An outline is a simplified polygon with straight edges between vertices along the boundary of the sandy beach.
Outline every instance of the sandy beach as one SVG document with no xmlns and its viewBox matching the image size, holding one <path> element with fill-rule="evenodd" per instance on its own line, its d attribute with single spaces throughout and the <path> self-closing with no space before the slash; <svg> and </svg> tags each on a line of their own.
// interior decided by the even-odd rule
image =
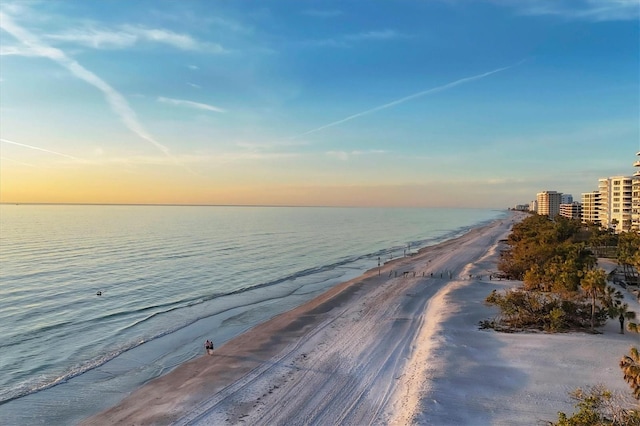
<svg viewBox="0 0 640 426">
<path fill-rule="evenodd" d="M 504 334 L 478 328 L 478 321 L 495 317 L 496 311 L 482 303 L 491 290 L 517 286 L 518 282 L 489 280 L 495 272 L 501 243 L 519 217 L 516 213 L 510 218 L 473 230 L 458 238 L 424 249 L 416 254 L 389 262 L 355 279 L 339 285 L 311 301 L 255 327 L 217 348 L 213 356 L 203 355 L 144 385 L 116 406 L 84 421 L 88 425 L 119 424 L 285 425 L 314 424 L 322 425 L 411 424 L 457 425 L 530 425 L 557 418 L 557 411 L 571 412 L 573 405 L 567 393 L 577 387 L 601 383 L 616 392 L 631 396 L 617 363 L 632 344 L 640 344 L 640 335 L 619 334 L 617 321 L 608 323 L 601 334 L 570 333 L 553 335 L 541 333 Z M 627 294 L 625 301 L 640 315 L 640 305 Z"/>
</svg>

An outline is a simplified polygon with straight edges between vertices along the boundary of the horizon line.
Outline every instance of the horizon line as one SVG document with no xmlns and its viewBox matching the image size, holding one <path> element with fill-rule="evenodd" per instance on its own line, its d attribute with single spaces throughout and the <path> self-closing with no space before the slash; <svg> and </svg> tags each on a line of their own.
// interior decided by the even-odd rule
<svg viewBox="0 0 640 426">
<path fill-rule="evenodd" d="M 191 204 L 167 203 L 111 203 L 59 202 L 12 202 L 0 201 L 0 205 L 23 205 L 36 206 L 40 205 L 44 206 L 48 205 L 53 206 L 128 206 L 151 207 L 155 206 L 160 207 L 267 207 L 274 208 L 278 207 L 295 208 L 445 208 L 476 209 L 495 210 L 510 209 L 510 207 L 499 208 L 499 207 L 486 208 L 476 207 L 467 207 L 433 206 L 429 207 L 421 206 L 368 206 L 346 205 L 302 205 L 284 204 L 280 205 L 276 204 L 199 204 L 195 203 Z"/>
</svg>

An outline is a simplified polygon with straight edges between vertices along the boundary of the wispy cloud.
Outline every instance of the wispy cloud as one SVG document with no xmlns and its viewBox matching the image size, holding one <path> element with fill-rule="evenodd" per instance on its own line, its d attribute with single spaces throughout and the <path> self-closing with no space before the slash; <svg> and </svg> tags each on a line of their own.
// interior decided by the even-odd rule
<svg viewBox="0 0 640 426">
<path fill-rule="evenodd" d="M 309 9 L 307 10 L 303 10 L 301 13 L 304 15 L 320 18 L 330 18 L 340 16 L 344 14 L 341 10 L 333 9 L 319 10 L 321 9 Z"/>
<path fill-rule="evenodd" d="M 205 22 L 202 24 L 224 29 L 231 32 L 241 34 L 251 34 L 254 32 L 254 28 L 250 26 L 246 26 L 245 24 L 227 17 L 223 18 L 219 16 L 209 16 L 204 19 Z M 200 20 L 203 18 L 199 17 L 197 18 Z"/>
<path fill-rule="evenodd" d="M 170 156 L 168 148 L 156 141 L 144 128 L 139 122 L 135 113 L 121 94 L 95 74 L 82 66 L 75 60 L 66 55 L 64 51 L 50 46 L 44 43 L 37 37 L 15 23 L 9 15 L 0 11 L 0 29 L 10 34 L 37 56 L 50 59 L 65 68 L 75 76 L 93 86 L 103 93 L 104 97 L 114 113 L 118 116 L 126 127 L 141 138 L 147 141 L 168 156 Z"/>
<path fill-rule="evenodd" d="M 387 29 L 383 30 L 374 30 L 351 34 L 346 34 L 330 38 L 314 40 L 304 40 L 297 43 L 305 46 L 326 47 L 332 47 L 347 48 L 352 47 L 358 43 L 367 42 L 381 42 L 409 38 L 410 36 L 391 29 Z"/>
<path fill-rule="evenodd" d="M 217 112 L 222 113 L 226 112 L 226 110 L 212 105 L 196 102 L 185 100 L 175 99 L 163 97 L 157 97 L 158 102 L 170 104 L 179 106 L 183 106 L 203 110 Z"/>
<path fill-rule="evenodd" d="M 263 142 L 248 142 L 242 141 L 235 144 L 237 147 L 256 152 L 261 151 L 267 151 L 276 149 L 280 149 L 284 147 L 291 147 L 304 146 L 308 145 L 308 142 L 304 141 L 282 140 L 277 141 Z"/>
<path fill-rule="evenodd" d="M 187 65 L 188 68 L 192 70 L 199 70 L 199 67 L 195 65 L 194 65 L 190 64 L 192 65 Z"/>
<path fill-rule="evenodd" d="M 177 160 L 182 164 L 190 166 L 208 166 L 235 163 L 270 161 L 276 161 L 302 157 L 301 154 L 296 152 L 270 152 L 248 151 L 228 151 L 224 152 L 188 154 L 177 155 Z M 154 165 L 158 166 L 169 165 L 173 163 L 171 159 L 164 156 L 156 155 L 138 155 L 134 156 L 126 156 L 122 157 L 114 156 L 91 162 L 89 164 L 119 164 L 131 166 L 150 165 Z"/>
<path fill-rule="evenodd" d="M 406 38 L 407 36 L 394 30 L 387 29 L 380 31 L 371 31 L 347 35 L 343 37 L 347 40 L 354 41 L 379 40 L 389 40 L 402 38 Z"/>
<path fill-rule="evenodd" d="M 498 0 L 492 0 L 493 2 L 516 9 L 517 13 L 525 15 L 542 15 L 555 16 L 567 19 L 576 20 L 583 20 L 599 22 L 604 21 L 637 20 L 640 16 L 640 1 L 636 0 L 520 0 L 516 1 Z"/>
<path fill-rule="evenodd" d="M 324 154 L 336 158 L 340 160 L 345 161 L 349 160 L 352 156 L 360 156 L 370 154 L 382 154 L 388 152 L 384 150 L 371 150 L 367 151 L 355 150 L 353 151 L 329 151 Z"/>
<path fill-rule="evenodd" d="M 0 138 L 0 142 L 7 144 L 18 146 L 34 150 L 36 150 L 48 153 L 78 161 L 83 161 L 82 159 L 63 153 L 31 145 L 20 143 L 2 138 Z"/>
<path fill-rule="evenodd" d="M 114 29 L 104 28 L 94 28 L 90 26 L 80 29 L 75 29 L 55 34 L 46 34 L 46 38 L 55 42 L 70 43 L 98 49 L 123 49 L 143 42 L 164 44 L 181 50 L 194 51 L 205 51 L 209 53 L 224 53 L 225 49 L 220 44 L 199 41 L 187 34 L 178 33 L 164 29 L 151 28 L 129 25 L 122 25 Z"/>
<path fill-rule="evenodd" d="M 192 87 L 197 89 L 201 89 L 203 87 L 199 85 L 194 83 L 188 82 L 187 81 L 187 85 L 191 86 Z"/>
<path fill-rule="evenodd" d="M 32 164 L 16 160 L 2 156 L 0 156 L 0 161 L 8 161 L 17 164 L 23 165 L 25 166 L 37 168 L 38 167 Z"/>
<path fill-rule="evenodd" d="M 23 56 L 27 57 L 31 56 L 32 57 L 41 56 L 41 54 L 34 50 L 27 47 L 22 46 L 18 46 L 2 45 L 0 48 L 0 56 Z"/>
<path fill-rule="evenodd" d="M 390 108 L 414 99 L 440 92 L 453 88 L 457 86 L 475 81 L 514 67 L 519 65 L 525 61 L 521 61 L 516 64 L 505 67 L 498 68 L 484 73 L 469 77 L 464 78 L 433 88 L 416 93 L 379 106 L 352 115 L 340 120 L 335 121 L 330 123 L 308 131 L 293 137 L 296 138 L 318 132 L 327 128 L 335 126 L 365 115 L 366 115 L 385 109 Z"/>
<path fill-rule="evenodd" d="M 169 45 L 179 49 L 188 50 L 200 50 L 206 48 L 215 50 L 222 52 L 223 50 L 221 46 L 202 43 L 197 41 L 188 35 L 175 33 L 174 32 L 161 29 L 152 29 L 128 26 L 125 26 L 124 31 L 130 34 L 133 34 L 140 38 L 140 39 Z"/>
<path fill-rule="evenodd" d="M 57 34 L 49 34 L 45 36 L 47 39 L 59 42 L 73 43 L 99 49 L 119 49 L 132 46 L 138 41 L 138 37 L 132 34 L 123 32 L 117 32 L 105 30 L 89 29 L 83 29 L 81 30 L 76 29 Z"/>
<path fill-rule="evenodd" d="M 257 161 L 278 160 L 296 158 L 300 157 L 302 154 L 295 152 L 279 152 L 275 153 L 265 152 L 230 152 L 226 153 L 221 153 L 205 158 L 205 164 L 240 162 L 247 161 Z M 203 158 L 199 158 L 198 161 L 202 162 Z"/>
</svg>

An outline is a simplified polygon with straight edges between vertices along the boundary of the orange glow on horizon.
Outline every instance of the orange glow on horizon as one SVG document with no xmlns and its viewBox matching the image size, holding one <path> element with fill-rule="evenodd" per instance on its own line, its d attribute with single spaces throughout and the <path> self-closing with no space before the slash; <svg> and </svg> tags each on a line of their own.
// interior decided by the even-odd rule
<svg viewBox="0 0 640 426">
<path fill-rule="evenodd" d="M 5 167 L 0 173 L 0 203 L 47 203 L 100 204 L 164 204 L 209 205 L 341 206 L 384 207 L 461 207 L 502 208 L 511 204 L 507 201 L 500 203 L 500 187 L 471 187 L 469 182 L 433 182 L 422 184 L 393 184 L 373 182 L 367 185 L 355 184 L 318 183 L 312 180 L 303 183 L 267 182 L 259 176 L 243 175 L 243 182 L 230 182 L 230 178 L 205 178 L 185 172 L 172 174 L 160 169 L 147 170 L 143 173 L 127 170 L 116 172 L 107 167 L 83 168 L 72 168 L 56 170 L 44 168 L 15 168 L 9 173 Z"/>
</svg>

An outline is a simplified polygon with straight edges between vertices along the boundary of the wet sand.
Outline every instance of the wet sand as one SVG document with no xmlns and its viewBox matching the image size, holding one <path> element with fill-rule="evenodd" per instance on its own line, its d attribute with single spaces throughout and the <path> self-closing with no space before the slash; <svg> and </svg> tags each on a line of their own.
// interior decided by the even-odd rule
<svg viewBox="0 0 640 426">
<path fill-rule="evenodd" d="M 493 288 L 504 288 L 518 284 L 510 281 L 489 281 L 489 274 L 495 274 L 501 240 L 506 237 L 518 213 L 509 218 L 471 231 L 460 237 L 422 250 L 414 256 L 397 259 L 335 287 L 307 303 L 255 327 L 217 348 L 213 356 L 203 355 L 146 384 L 116 406 L 84 421 L 88 425 L 119 424 L 133 425 L 196 424 L 210 425 L 385 424 L 534 424 L 537 419 L 553 419 L 558 409 L 572 410 L 565 392 L 581 381 L 600 380 L 622 391 L 627 385 L 616 377 L 617 365 L 602 354 L 608 350 L 618 359 L 635 336 L 617 334 L 598 340 L 594 335 L 507 335 L 478 329 L 477 322 L 496 314 L 482 302 Z M 587 347 L 602 348 L 594 353 L 583 350 Z M 567 343 L 575 345 L 569 352 L 562 346 Z"/>
</svg>

